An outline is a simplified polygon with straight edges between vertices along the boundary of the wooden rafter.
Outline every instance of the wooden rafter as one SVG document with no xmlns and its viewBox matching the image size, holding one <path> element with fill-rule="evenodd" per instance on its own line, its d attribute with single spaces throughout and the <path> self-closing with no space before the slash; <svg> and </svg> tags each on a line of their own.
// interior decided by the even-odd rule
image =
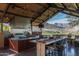
<svg viewBox="0 0 79 59">
<path fill-rule="evenodd" d="M 67 7 L 63 4 L 65 3 L 61 3 L 64 8 L 67 9 Z"/>
<path fill-rule="evenodd" d="M 42 11 L 44 12 L 40 13 L 34 20 L 31 21 L 33 22 L 39 17 L 49 8 L 51 7 L 49 7 L 44 10 Z"/>
<path fill-rule="evenodd" d="M 39 24 L 40 25 L 47 21 L 48 19 L 49 21 L 49 16 L 47 19 Z M 59 10 L 53 14 L 50 18 L 57 14 L 59 11 Z"/>
<path fill-rule="evenodd" d="M 79 16 L 69 13 L 63 11 L 61 12 L 69 15 L 71 15 L 77 17 L 79 17 Z"/>
<path fill-rule="evenodd" d="M 77 3 L 75 3 L 75 4 L 77 8 L 78 10 L 79 8 L 79 7 Z"/>
</svg>

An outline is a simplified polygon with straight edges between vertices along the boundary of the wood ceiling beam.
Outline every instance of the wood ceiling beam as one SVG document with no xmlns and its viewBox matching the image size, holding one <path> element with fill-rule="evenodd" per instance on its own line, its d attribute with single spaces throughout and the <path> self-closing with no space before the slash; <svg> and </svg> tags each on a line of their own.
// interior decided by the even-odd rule
<svg viewBox="0 0 79 59">
<path fill-rule="evenodd" d="M 67 9 L 67 7 L 63 4 L 65 3 L 61 3 L 63 7 Z"/>
<path fill-rule="evenodd" d="M 53 14 L 50 18 L 57 14 L 59 12 L 61 12 L 59 10 Z M 49 21 L 49 16 L 47 19 L 39 24 L 40 25 L 47 21 L 48 19 Z"/>
<path fill-rule="evenodd" d="M 75 3 L 75 4 L 77 8 L 78 10 L 79 8 L 79 7 L 77 3 Z"/>
<path fill-rule="evenodd" d="M 62 11 L 61 13 L 67 14 L 72 16 L 79 17 L 79 16 L 69 13 Z"/>
<path fill-rule="evenodd" d="M 26 18 L 30 18 L 34 19 L 34 17 L 30 17 L 17 14 L 7 11 L 6 13 L 9 14 L 22 17 Z M 1 13 L 4 13 L 4 11 L 0 10 Z"/>
</svg>

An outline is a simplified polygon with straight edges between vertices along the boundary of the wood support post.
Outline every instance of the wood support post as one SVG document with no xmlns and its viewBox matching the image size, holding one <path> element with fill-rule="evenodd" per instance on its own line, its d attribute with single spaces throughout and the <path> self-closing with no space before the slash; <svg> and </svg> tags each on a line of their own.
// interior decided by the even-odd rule
<svg viewBox="0 0 79 59">
<path fill-rule="evenodd" d="M 37 41 L 37 56 L 45 56 L 45 42 L 43 42 L 39 41 L 38 43 Z"/>
</svg>

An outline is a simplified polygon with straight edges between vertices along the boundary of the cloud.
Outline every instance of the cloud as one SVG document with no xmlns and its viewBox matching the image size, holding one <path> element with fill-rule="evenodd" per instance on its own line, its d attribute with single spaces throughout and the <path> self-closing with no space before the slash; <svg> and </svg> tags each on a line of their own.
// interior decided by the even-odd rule
<svg viewBox="0 0 79 59">
<path fill-rule="evenodd" d="M 66 18 L 62 19 L 59 19 L 55 20 L 51 19 L 53 20 L 46 22 L 51 24 L 60 23 L 70 23 L 66 20 L 68 19 Z"/>
</svg>

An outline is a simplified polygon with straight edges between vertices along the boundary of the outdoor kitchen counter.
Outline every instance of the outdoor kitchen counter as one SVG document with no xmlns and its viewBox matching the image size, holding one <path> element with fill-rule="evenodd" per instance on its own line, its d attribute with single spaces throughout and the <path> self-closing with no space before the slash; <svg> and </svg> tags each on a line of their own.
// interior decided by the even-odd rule
<svg viewBox="0 0 79 59">
<path fill-rule="evenodd" d="M 54 43 L 60 41 L 61 41 L 67 38 L 68 37 L 60 37 L 62 38 L 54 39 L 47 39 L 49 40 L 45 39 L 47 40 L 42 39 L 38 41 L 37 42 L 37 56 L 45 56 L 45 49 L 46 45 L 48 45 L 52 43 Z"/>
</svg>

